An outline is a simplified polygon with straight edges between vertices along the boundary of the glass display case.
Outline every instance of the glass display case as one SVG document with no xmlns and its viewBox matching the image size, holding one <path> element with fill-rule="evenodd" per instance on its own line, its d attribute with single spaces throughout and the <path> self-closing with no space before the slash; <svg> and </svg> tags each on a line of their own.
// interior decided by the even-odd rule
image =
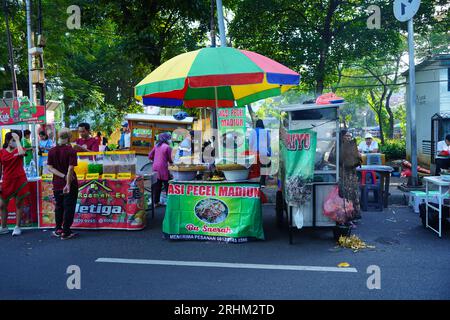
<svg viewBox="0 0 450 320">
<path fill-rule="evenodd" d="M 304 190 L 311 190 L 310 198 L 306 196 L 309 192 L 305 191 L 303 193 L 307 199 L 303 201 L 295 201 L 287 197 L 288 192 L 285 190 L 279 190 L 280 197 L 277 193 L 276 213 L 278 221 L 282 221 L 284 209 L 288 214 L 288 218 L 290 237 L 290 241 L 292 241 L 292 228 L 315 227 L 328 227 L 335 226 L 336 222 L 330 219 L 323 214 L 324 204 L 329 194 L 337 186 L 339 179 L 339 169 L 337 163 L 339 156 L 339 132 L 340 128 L 339 119 L 339 108 L 343 103 L 338 104 L 321 105 L 313 104 L 298 104 L 282 106 L 281 111 L 285 113 L 281 123 L 283 133 L 299 130 L 315 131 L 316 135 L 316 147 L 314 157 L 314 168 L 312 185 Z M 284 159 L 280 158 L 280 169 L 279 173 L 280 181 L 280 185 L 286 181 L 286 166 L 297 167 L 297 163 L 289 163 L 289 158 Z M 301 183 L 295 182 L 293 188 L 297 187 Z"/>
<path fill-rule="evenodd" d="M 313 129 L 317 134 L 317 143 L 315 159 L 314 183 L 328 183 L 337 182 L 339 178 L 337 163 L 336 164 L 339 145 L 339 118 L 337 106 L 327 106 L 321 107 L 314 104 L 314 108 L 304 104 L 303 109 L 292 111 L 288 113 L 288 125 L 287 129 L 291 130 L 302 129 Z"/>
<path fill-rule="evenodd" d="M 132 126 L 131 131 L 131 147 L 139 153 L 145 154 L 149 153 L 154 144 L 154 129 L 152 125 L 148 123 L 137 123 Z"/>
<path fill-rule="evenodd" d="M 134 151 L 110 151 L 108 152 L 100 152 L 78 153 L 78 164 L 75 168 L 75 173 L 80 177 L 89 174 L 98 174 L 100 178 L 104 174 L 108 174 L 112 179 L 116 178 L 118 174 L 130 174 L 133 178 L 136 174 L 136 170 L 137 160 Z"/>
</svg>

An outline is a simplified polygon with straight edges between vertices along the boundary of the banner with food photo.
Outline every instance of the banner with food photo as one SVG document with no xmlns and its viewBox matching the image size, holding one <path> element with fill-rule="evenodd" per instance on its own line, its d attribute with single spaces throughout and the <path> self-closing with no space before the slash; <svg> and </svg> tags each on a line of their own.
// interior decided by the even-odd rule
<svg viewBox="0 0 450 320">
<path fill-rule="evenodd" d="M 137 230 L 143 229 L 146 224 L 146 216 L 144 194 L 144 183 L 143 179 L 118 180 L 117 179 L 105 180 L 96 179 L 94 180 L 83 180 L 79 181 L 79 192 L 74 219 L 73 228 L 88 229 L 114 229 Z M 42 209 L 39 226 L 43 228 L 55 227 L 54 212 L 54 204 L 52 186 L 52 182 L 47 180 L 42 182 Z"/>
<path fill-rule="evenodd" d="M 204 184 L 177 182 L 170 182 L 166 211 L 163 223 L 163 232 L 166 238 L 173 240 L 205 240 L 231 242 L 245 242 L 258 239 L 264 240 L 260 196 L 260 188 L 257 184 L 247 183 L 216 183 Z"/>
<path fill-rule="evenodd" d="M 282 168 L 284 180 L 283 183 L 287 201 L 295 203 L 302 204 L 308 201 L 312 194 L 312 184 L 314 177 L 314 168 L 317 139 L 317 133 L 311 129 L 291 130 L 287 131 L 281 128 L 280 134 L 281 146 Z"/>
</svg>

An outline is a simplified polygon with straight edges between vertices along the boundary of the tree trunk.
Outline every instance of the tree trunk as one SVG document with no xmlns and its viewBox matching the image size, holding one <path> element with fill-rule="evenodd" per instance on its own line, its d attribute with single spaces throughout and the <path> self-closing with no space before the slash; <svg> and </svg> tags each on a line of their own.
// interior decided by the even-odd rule
<svg viewBox="0 0 450 320">
<path fill-rule="evenodd" d="M 216 42 L 215 19 L 215 0 L 211 0 L 210 6 L 211 10 L 210 15 L 210 31 L 211 43 L 211 47 L 216 47 Z"/>
<path fill-rule="evenodd" d="M 393 92 L 394 91 L 390 90 L 388 96 L 386 97 L 385 106 L 387 112 L 389 116 L 389 120 L 388 118 L 389 123 L 388 137 L 389 139 L 393 139 L 394 137 L 394 115 L 392 110 L 390 106 L 390 98 Z"/>
<path fill-rule="evenodd" d="M 256 120 L 255 119 L 256 116 L 253 110 L 252 109 L 251 105 L 249 105 L 251 104 L 247 105 L 247 108 L 250 116 L 251 118 L 253 128 L 255 125 Z"/>
<path fill-rule="evenodd" d="M 380 136 L 381 144 L 383 145 L 385 141 L 384 140 L 384 136 L 383 123 L 383 119 L 382 110 L 380 110 L 378 114 L 379 124 L 380 132 Z"/>
<path fill-rule="evenodd" d="M 332 19 L 337 7 L 340 3 L 340 1 L 334 0 L 330 0 L 327 11 L 327 15 L 325 18 L 323 29 L 320 33 L 322 37 L 322 42 L 320 52 L 319 63 L 317 68 L 316 83 L 316 97 L 322 94 L 324 89 L 325 75 L 327 58 L 327 54 L 332 42 L 333 33 L 331 29 L 332 27 L 331 25 Z"/>
</svg>

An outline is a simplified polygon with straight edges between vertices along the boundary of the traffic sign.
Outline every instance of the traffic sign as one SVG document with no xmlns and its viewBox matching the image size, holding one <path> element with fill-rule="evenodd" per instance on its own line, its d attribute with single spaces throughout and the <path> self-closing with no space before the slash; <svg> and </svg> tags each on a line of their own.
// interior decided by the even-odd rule
<svg viewBox="0 0 450 320">
<path fill-rule="evenodd" d="M 420 0 L 395 0 L 394 3 L 394 14 L 397 20 L 404 22 L 409 20 L 412 19 L 419 9 L 420 5 Z"/>
</svg>

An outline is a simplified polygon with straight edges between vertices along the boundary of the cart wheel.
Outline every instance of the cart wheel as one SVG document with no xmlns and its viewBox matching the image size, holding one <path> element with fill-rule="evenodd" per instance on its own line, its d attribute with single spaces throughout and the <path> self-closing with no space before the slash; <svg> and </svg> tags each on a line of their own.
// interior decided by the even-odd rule
<svg viewBox="0 0 450 320">
<path fill-rule="evenodd" d="M 282 191 L 277 191 L 276 198 L 276 218 L 277 226 L 281 228 L 283 225 L 284 206 Z"/>
</svg>

